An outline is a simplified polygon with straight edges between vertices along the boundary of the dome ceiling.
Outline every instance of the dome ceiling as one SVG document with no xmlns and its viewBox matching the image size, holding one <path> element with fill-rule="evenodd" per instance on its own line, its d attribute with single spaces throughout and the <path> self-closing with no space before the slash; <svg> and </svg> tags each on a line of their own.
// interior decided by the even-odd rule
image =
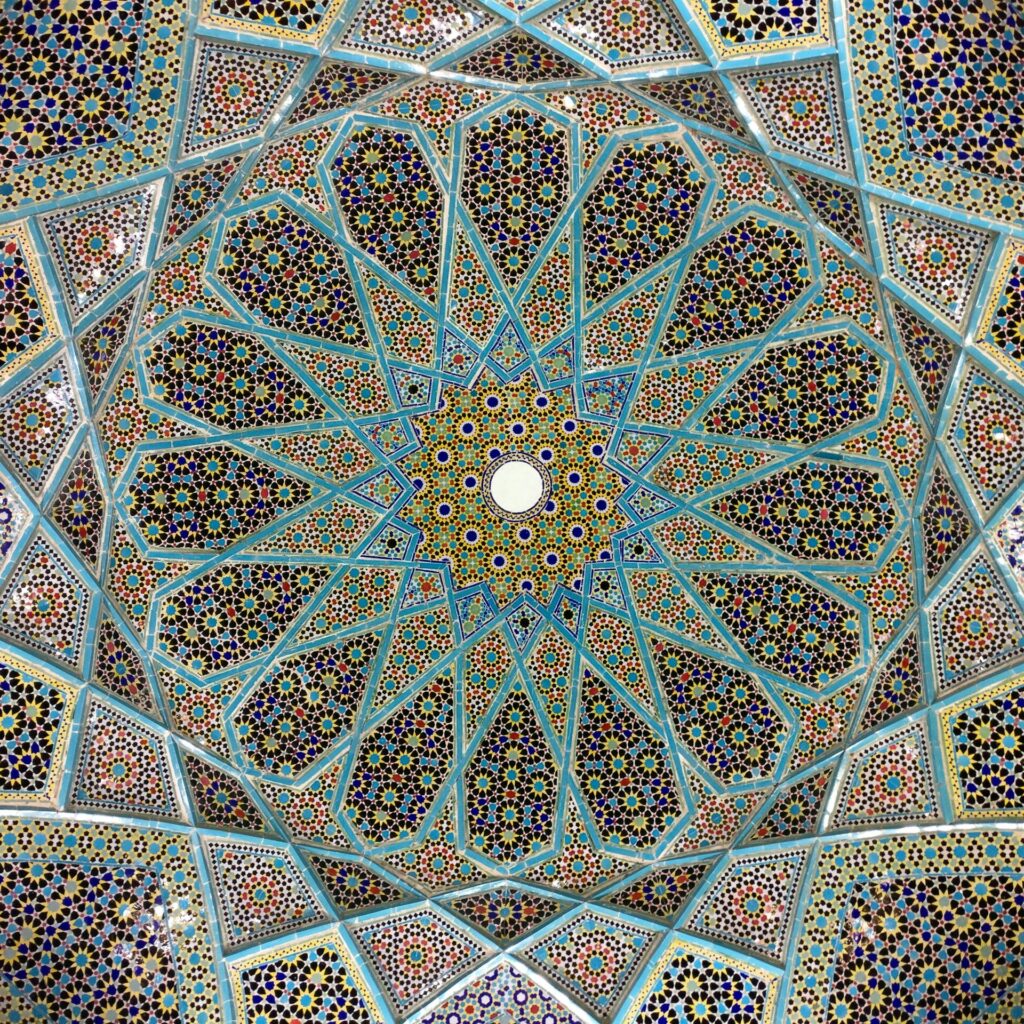
<svg viewBox="0 0 1024 1024">
<path fill-rule="evenodd" d="M 0 1011 L 2 1020 L 223 1024 L 684 1024 L 1016 1020 L 1024 1011 L 1021 748 L 1024 743 L 1024 126 L 1024 27 L 1013 3 L 966 0 L 722 3 L 717 0 L 204 0 L 16 0 L 0 14 Z"/>
</svg>

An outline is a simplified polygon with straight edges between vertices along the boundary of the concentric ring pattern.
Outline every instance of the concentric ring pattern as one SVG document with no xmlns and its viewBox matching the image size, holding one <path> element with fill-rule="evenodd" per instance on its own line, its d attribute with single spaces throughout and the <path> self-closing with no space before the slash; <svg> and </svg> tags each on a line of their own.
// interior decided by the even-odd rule
<svg viewBox="0 0 1024 1024">
<path fill-rule="evenodd" d="M 1024 579 L 1024 23 L 1007 0 L 6 0 L 0 23 L 0 1020 L 14 1024 L 733 1024 L 923 1024 L 1024 1018 Z"/>
</svg>

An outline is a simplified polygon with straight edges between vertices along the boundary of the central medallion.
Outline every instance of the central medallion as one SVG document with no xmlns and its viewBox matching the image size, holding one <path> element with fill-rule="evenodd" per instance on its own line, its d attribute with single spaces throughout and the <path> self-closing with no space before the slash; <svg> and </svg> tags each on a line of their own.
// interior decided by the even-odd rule
<svg viewBox="0 0 1024 1024">
<path fill-rule="evenodd" d="M 483 480 L 485 499 L 496 514 L 512 522 L 520 522 L 533 518 L 546 508 L 551 490 L 551 479 L 546 467 L 538 459 L 523 453 L 509 453 L 498 458 L 488 467 Z"/>
<path fill-rule="evenodd" d="M 501 606 L 525 592 L 546 604 L 559 584 L 571 587 L 581 579 L 586 563 L 611 559 L 611 534 L 630 523 L 616 503 L 626 483 L 605 461 L 609 436 L 608 427 L 578 418 L 570 386 L 544 391 L 530 371 L 507 383 L 485 369 L 470 388 L 448 387 L 438 409 L 413 421 L 422 446 L 399 462 L 416 490 L 401 516 L 424 534 L 419 554 L 429 561 L 448 562 L 456 588 L 486 582 Z"/>
</svg>

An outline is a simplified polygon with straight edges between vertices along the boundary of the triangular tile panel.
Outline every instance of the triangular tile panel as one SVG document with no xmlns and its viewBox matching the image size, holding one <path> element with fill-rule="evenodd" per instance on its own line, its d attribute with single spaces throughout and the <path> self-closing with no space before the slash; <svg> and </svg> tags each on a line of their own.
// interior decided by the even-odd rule
<svg viewBox="0 0 1024 1024">
<path fill-rule="evenodd" d="M 263 133 L 305 63 L 303 59 L 253 47 L 204 40 L 198 50 L 183 143 L 184 152 L 189 155 L 213 150 L 233 142 L 250 140 Z"/>
<path fill-rule="evenodd" d="M 25 487 L 38 499 L 51 483 L 61 459 L 83 419 L 70 366 L 66 356 L 62 354 L 0 396 L 0 416 L 7 427 L 0 435 L 0 453 Z"/>
<path fill-rule="evenodd" d="M 77 764 L 71 790 L 70 805 L 76 810 L 97 813 L 112 813 L 131 817 L 140 815 L 172 820 L 180 820 L 181 812 L 175 789 L 166 741 L 152 728 L 98 699 L 90 699 L 83 723 Z"/>
<path fill-rule="evenodd" d="M 929 411 L 933 416 L 937 414 L 956 355 L 956 347 L 936 328 L 928 323 L 902 303 L 894 300 L 891 303 L 896 335 Z"/>
<path fill-rule="evenodd" d="M 780 962 L 785 959 L 789 933 L 793 924 L 800 884 L 807 859 L 807 851 L 797 849 L 785 853 L 739 857 L 726 863 L 702 900 L 686 918 L 685 927 L 697 934 L 717 939 Z"/>
<path fill-rule="evenodd" d="M 601 1021 L 612 1017 L 658 935 L 657 930 L 591 911 L 585 911 L 522 949 L 519 955 L 553 982 L 569 992 Z"/>
<path fill-rule="evenodd" d="M 939 693 L 946 693 L 970 681 L 992 673 L 998 668 L 1024 659 L 1024 616 L 994 563 L 983 552 L 968 562 L 947 584 L 929 612 L 930 636 Z"/>
<path fill-rule="evenodd" d="M 374 0 L 362 0 L 349 18 L 340 42 L 348 49 L 367 54 L 421 61 L 431 61 L 456 48 L 470 39 L 499 23 L 494 15 L 468 0 L 449 0 L 436 10 L 433 6 L 380 9 Z"/>
<path fill-rule="evenodd" d="M 206 838 L 204 849 L 211 876 L 211 884 L 223 927 L 225 949 L 231 951 L 290 930 L 312 926 L 326 921 L 326 915 L 292 857 L 286 851 L 233 840 Z"/>
<path fill-rule="evenodd" d="M 537 24 L 607 69 L 613 71 L 625 71 L 663 63 L 677 64 L 696 59 L 699 54 L 689 31 L 673 5 L 659 0 L 650 0 L 639 10 L 624 9 L 618 18 L 609 17 L 607 11 L 595 0 L 567 0 L 537 19 Z"/>
<path fill-rule="evenodd" d="M 1024 400 L 993 376 L 972 363 L 968 364 L 950 420 L 947 436 L 955 459 L 983 510 L 989 512 L 1019 486 L 1024 476 Z"/>
<path fill-rule="evenodd" d="M 491 80 L 512 85 L 552 82 L 584 77 L 584 73 L 577 65 L 534 37 L 516 29 L 455 62 L 451 69 L 467 76 Z"/>
<path fill-rule="evenodd" d="M 894 204 L 880 203 L 877 212 L 887 269 L 892 276 L 933 310 L 958 325 L 964 320 L 976 284 L 985 268 L 991 247 L 991 236 L 987 233 Z"/>
<path fill-rule="evenodd" d="M 46 535 L 37 533 L 25 549 L 0 592 L 0 635 L 79 673 L 83 669 L 86 657 L 85 640 L 94 596 L 87 582 Z"/>
<path fill-rule="evenodd" d="M 822 60 L 806 64 L 781 65 L 754 71 L 742 71 L 734 73 L 734 81 L 755 112 L 770 143 L 783 152 L 846 173 L 850 171 L 850 156 L 839 88 L 837 69 L 829 60 Z"/>
<path fill-rule="evenodd" d="M 240 779 L 204 758 L 188 752 L 183 752 L 181 758 L 184 770 L 184 777 L 194 804 L 197 823 L 210 828 L 236 830 L 255 833 L 266 833 L 271 830 L 263 814 Z"/>
<path fill-rule="evenodd" d="M 838 829 L 893 822 L 901 824 L 934 820 L 939 814 L 929 750 L 930 742 L 922 725 L 918 723 L 882 738 L 856 754 L 848 755 L 849 761 L 838 796 L 831 824 Z"/>
<path fill-rule="evenodd" d="M 76 319 L 101 302 L 104 297 L 145 266 L 150 239 L 153 210 L 158 190 L 153 186 L 147 186 L 52 214 L 44 219 L 43 224 L 67 301 Z"/>
<path fill-rule="evenodd" d="M 562 900 L 512 884 L 504 884 L 497 888 L 488 889 L 473 895 L 449 898 L 442 901 L 452 912 L 484 931 L 494 941 L 502 945 L 510 945 L 517 942 L 525 935 L 535 930 L 571 905 Z"/>
<path fill-rule="evenodd" d="M 92 450 L 87 445 L 72 463 L 61 482 L 48 514 L 51 521 L 83 560 L 94 571 L 98 571 L 107 506 Z"/>
<path fill-rule="evenodd" d="M 381 919 L 350 927 L 358 947 L 397 1013 L 403 1017 L 436 992 L 446 988 L 487 956 L 486 948 L 468 933 L 428 908 L 388 914 Z"/>
</svg>

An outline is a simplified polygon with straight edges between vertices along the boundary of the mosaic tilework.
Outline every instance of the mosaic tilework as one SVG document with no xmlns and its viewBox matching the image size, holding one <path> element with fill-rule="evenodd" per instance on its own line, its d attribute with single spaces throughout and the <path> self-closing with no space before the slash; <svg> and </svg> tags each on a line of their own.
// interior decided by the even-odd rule
<svg viewBox="0 0 1024 1024">
<path fill-rule="evenodd" d="M 485 931 L 495 941 L 505 945 L 515 942 L 565 909 L 566 904 L 562 901 L 530 890 L 507 884 L 501 887 L 466 896 L 461 896 L 445 901 L 452 911 Z"/>
<path fill-rule="evenodd" d="M 234 841 L 228 842 L 210 839 L 204 846 L 211 873 L 211 880 L 224 933 L 223 939 L 225 950 L 232 950 L 281 933 L 322 923 L 326 918 L 311 889 L 302 879 L 297 866 L 288 854 Z"/>
<path fill-rule="evenodd" d="M 938 832 L 906 837 L 890 837 L 825 845 L 809 897 L 811 911 L 805 933 L 798 942 L 794 954 L 798 983 L 790 994 L 788 1011 L 814 1021 L 889 1012 L 892 1006 L 907 1004 L 918 1018 L 988 1013 L 998 1002 L 1011 1016 L 1020 1004 L 1020 968 L 1015 954 L 1005 943 L 1006 930 L 1016 920 L 1015 891 L 1020 882 L 1014 866 L 1019 864 L 1020 846 L 1008 836 L 982 832 L 955 834 Z M 994 962 L 979 954 L 972 941 L 966 942 L 963 956 L 952 954 L 954 928 L 972 936 L 980 916 L 991 922 L 991 947 L 999 951 Z M 837 983 L 826 992 L 815 983 L 818 970 L 830 970 Z M 882 924 L 891 913 L 900 924 L 895 934 Z M 928 984 L 918 991 L 915 981 L 921 971 L 927 972 Z M 938 915 L 932 908 L 950 908 Z"/>
<path fill-rule="evenodd" d="M 665 1019 L 681 1023 L 690 1019 L 694 1010 L 706 1020 L 722 1024 L 740 1014 L 759 1024 L 773 1019 L 777 998 L 777 980 L 761 968 L 745 964 L 732 957 L 706 951 L 701 947 L 677 937 L 652 967 L 647 981 L 625 1019 L 641 1024 Z"/>
<path fill-rule="evenodd" d="M 2 822 L 5 856 L 4 947 L 13 950 L 25 942 L 20 962 L 5 969 L 0 984 L 0 1002 L 13 1016 L 25 1012 L 39 1019 L 69 1019 L 86 1001 L 97 1012 L 117 1021 L 141 1014 L 157 1016 L 172 998 L 187 1019 L 223 1021 L 223 999 L 213 958 L 214 942 L 199 864 L 189 844 L 179 834 L 148 827 L 20 819 L 11 817 Z M 47 906 L 48 928 L 39 926 L 40 907 Z M 111 977 L 123 978 L 123 984 L 111 985 Z"/>
<path fill-rule="evenodd" d="M 232 991 L 244 1021 L 261 1017 L 278 1024 L 292 1020 L 300 1012 L 317 1014 L 324 1021 L 358 1021 L 364 1024 L 381 1020 L 380 1014 L 349 949 L 336 934 L 329 933 L 319 938 L 300 943 L 290 943 L 275 950 L 261 952 L 231 964 Z"/>
<path fill-rule="evenodd" d="M 375 973 L 389 1000 L 400 1014 L 405 1014 L 437 990 L 446 987 L 485 957 L 485 948 L 463 931 L 429 910 L 424 909 L 352 926 L 352 931 L 357 944 Z"/>
<path fill-rule="evenodd" d="M 576 1024 L 580 1020 L 560 1001 L 563 997 L 554 995 L 507 962 L 501 964 L 462 987 L 434 1010 L 421 1018 L 424 1024 L 468 1024 L 481 1018 L 507 1021 L 513 1024 L 527 1024 L 539 1020 L 561 1024 Z"/>
<path fill-rule="evenodd" d="M 806 861 L 805 851 L 796 851 L 783 854 L 753 855 L 726 863 L 703 899 L 687 916 L 686 926 L 695 933 L 716 938 L 731 944 L 755 951 L 770 959 L 780 961 L 785 957 L 797 890 Z"/>
<path fill-rule="evenodd" d="M 0 664 L 0 706 L 3 710 L 4 742 L 3 798 L 7 802 L 41 801 L 45 804 L 53 801 L 57 794 L 59 766 L 67 750 L 71 712 L 77 695 L 73 690 L 46 673 L 39 673 L 13 660 Z"/>
<path fill-rule="evenodd" d="M 0 1020 L 212 1024 L 644 1024 L 935 1021 L 1021 1016 L 1020 747 L 1024 740 L 1024 189 L 1022 21 L 1011 0 L 760 0 L 258 0 L 12 0 L 0 15 L 0 810 L 4 810 L 0 896 Z"/>
<path fill-rule="evenodd" d="M 27 3 L 4 11 L 4 96 L 13 114 L 5 123 L 2 143 L 4 180 L 0 194 L 0 203 L 5 209 L 58 196 L 80 193 L 162 167 L 174 158 L 172 140 L 184 66 L 186 12 L 174 5 L 121 0 L 95 10 L 87 34 L 77 12 L 64 13 L 47 4 Z"/>
</svg>

